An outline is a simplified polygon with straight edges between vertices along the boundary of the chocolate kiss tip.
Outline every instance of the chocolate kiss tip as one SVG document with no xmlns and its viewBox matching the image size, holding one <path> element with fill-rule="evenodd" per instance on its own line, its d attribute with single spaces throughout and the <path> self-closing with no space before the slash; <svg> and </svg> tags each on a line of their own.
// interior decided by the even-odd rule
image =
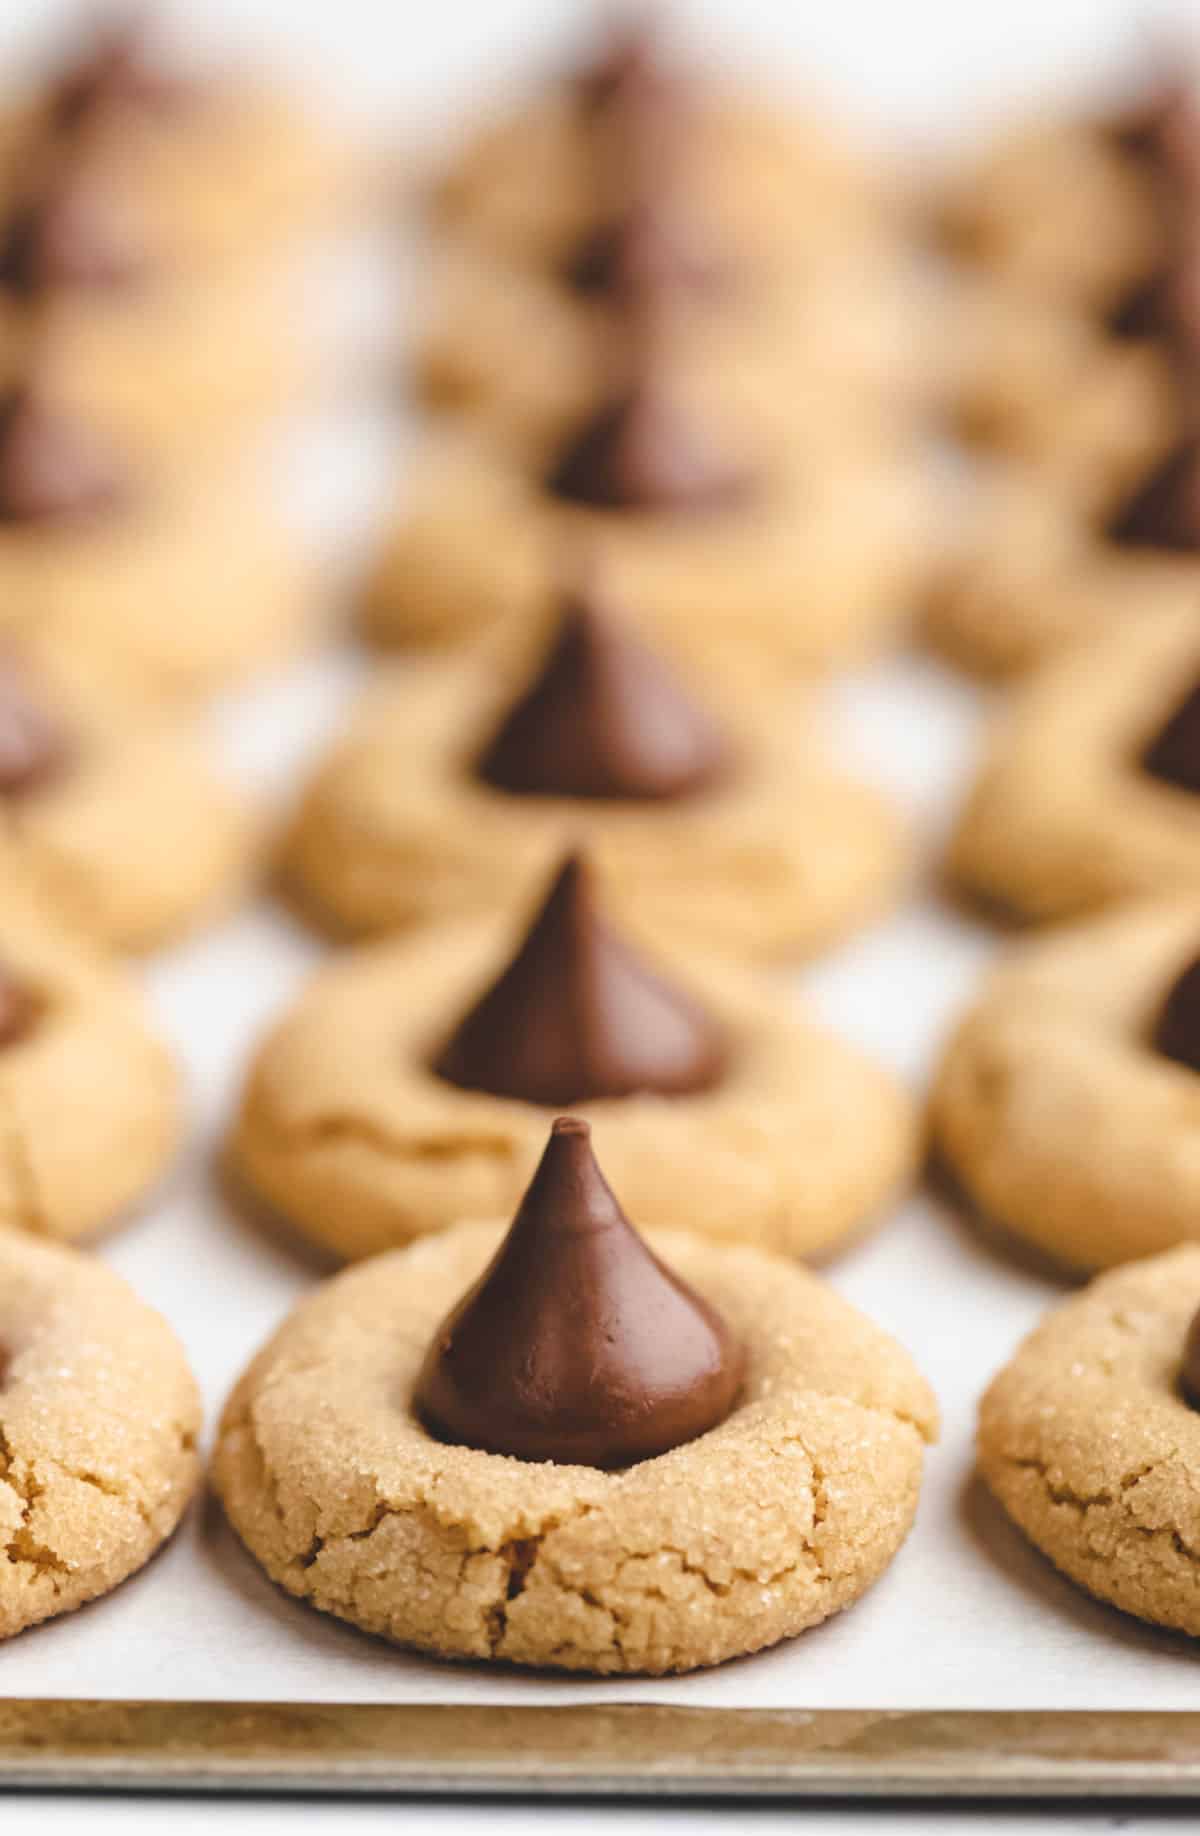
<svg viewBox="0 0 1200 1836">
<path fill-rule="evenodd" d="M 1163 1002 L 1156 1020 L 1152 1037 L 1153 1048 L 1160 1054 L 1194 1071 L 1200 1071 L 1200 957 L 1188 965 L 1169 990 Z"/>
<path fill-rule="evenodd" d="M 1156 778 L 1194 794 L 1200 793 L 1200 682 L 1196 682 L 1143 751 L 1141 762 L 1143 769 Z"/>
<path fill-rule="evenodd" d="M 518 795 L 642 801 L 680 799 L 718 783 L 728 768 L 728 747 L 713 721 L 691 701 L 671 671 L 605 604 L 601 593 L 591 581 L 566 603 L 556 634 L 534 679 L 506 712 L 476 765 L 479 778 L 496 788 Z"/>
<path fill-rule="evenodd" d="M 1108 524 L 1109 539 L 1126 546 L 1157 548 L 1190 554 L 1200 550 L 1200 440 L 1189 438 L 1179 443 L 1114 513 Z"/>
<path fill-rule="evenodd" d="M 637 1095 L 681 1096 L 705 1091 L 719 1082 L 726 1065 L 726 1043 L 721 1030 L 691 997 L 662 979 L 601 917 L 587 864 L 577 855 L 566 860 L 516 954 L 461 1021 L 434 1062 L 434 1073 L 457 1087 L 551 1108 Z"/>
<path fill-rule="evenodd" d="M 110 21 L 58 83 L 51 104 L 52 117 L 59 129 L 72 129 L 88 119 L 94 112 L 111 108 L 131 108 L 147 114 L 168 117 L 180 112 L 192 98 L 196 83 L 159 65 L 148 47 L 145 11 L 136 7 Z"/>
<path fill-rule="evenodd" d="M 555 1122 L 543 1156 L 503 1243 L 487 1269 L 436 1330 L 413 1393 L 417 1411 L 431 1431 L 443 1440 L 528 1460 L 618 1468 L 658 1456 L 712 1429 L 726 1418 L 736 1399 L 744 1371 L 744 1352 L 716 1311 L 658 1260 L 628 1221 L 595 1160 L 587 1124 L 568 1116 Z"/>
<path fill-rule="evenodd" d="M 88 431 L 41 400 L 35 389 L 27 386 L 12 390 L 0 400 L 0 521 L 33 523 L 81 518 L 120 507 L 128 498 L 128 479 L 115 460 Z"/>
<path fill-rule="evenodd" d="M 731 508 L 752 495 L 756 480 L 749 468 L 723 455 L 700 426 L 672 400 L 668 391 L 656 378 L 642 375 L 627 390 L 606 402 L 567 442 L 546 478 L 549 491 L 565 499 L 599 509 L 695 513 Z"/>
</svg>

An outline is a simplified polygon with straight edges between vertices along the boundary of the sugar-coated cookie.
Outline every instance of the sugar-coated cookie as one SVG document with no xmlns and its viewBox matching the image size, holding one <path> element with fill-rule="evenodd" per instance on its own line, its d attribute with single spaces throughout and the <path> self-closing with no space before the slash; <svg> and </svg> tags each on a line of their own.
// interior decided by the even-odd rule
<svg viewBox="0 0 1200 1836">
<path fill-rule="evenodd" d="M 145 1564 L 177 1526 L 200 1477 L 196 1444 L 201 1422 L 200 1398 L 182 1348 L 165 1321 L 99 1260 L 0 1230 L 0 1601 L 0 1640 L 108 1593 Z"/>
<path fill-rule="evenodd" d="M 1149 604 L 1047 665 L 1022 687 L 1004 712 L 951 841 L 948 870 L 961 887 L 1019 915 L 1040 920 L 1082 912 L 1127 896 L 1187 889 L 1200 884 L 1200 716 L 1193 693 L 1200 677 L 1200 636 L 1194 604 L 1155 612 Z"/>
<path fill-rule="evenodd" d="M 0 830 L 0 1240 L 9 1229 L 49 1238 L 78 1239 L 111 1225 L 142 1199 L 167 1169 L 181 1134 L 181 1099 L 178 1074 L 171 1052 L 152 1034 L 141 1001 L 120 974 L 64 929 L 29 890 L 19 853 Z"/>
<path fill-rule="evenodd" d="M 850 1046 L 790 1012 L 764 980 L 678 940 L 609 925 L 586 864 L 573 860 L 559 873 L 532 923 L 524 913 L 440 926 L 349 952 L 323 970 L 255 1053 L 230 1144 L 233 1164 L 244 1184 L 308 1235 L 351 1258 L 402 1243 L 465 1216 L 493 1214 L 513 1205 L 541 1147 L 549 1110 L 571 1106 L 592 1119 L 606 1165 L 632 1208 L 649 1225 L 681 1221 L 704 1235 L 801 1254 L 824 1250 L 861 1226 L 910 1175 L 918 1148 L 911 1101 L 890 1075 Z"/>
<path fill-rule="evenodd" d="M 1200 1416 L 1185 1389 L 1189 1332 L 1200 1301 L 1200 1248 L 1190 1245 L 1110 1273 L 1052 1310 L 991 1384 L 980 1407 L 978 1465 L 991 1490 L 1022 1531 L 1065 1574 L 1099 1598 L 1145 1620 L 1200 1635 L 1200 1599 L 1196 1587 L 1200 1521 L 1195 1475 L 1200 1453 Z"/>
<path fill-rule="evenodd" d="M 244 889 L 256 851 L 256 823 L 249 809 L 211 763 L 198 734 L 137 698 L 123 681 L 108 679 L 95 652 L 48 643 L 0 643 L 0 833 L 21 869 L 46 899 L 77 930 L 102 946 L 135 950 L 155 947 L 222 911 Z"/>
<path fill-rule="evenodd" d="M 161 471 L 140 463 L 51 399 L 36 379 L 0 392 L 0 636 L 43 638 L 99 655 L 102 670 L 120 670 L 145 695 L 178 696 L 215 691 L 275 659 L 298 643 L 310 610 L 308 570 L 268 498 L 266 481 L 246 462 Z"/>
<path fill-rule="evenodd" d="M 525 908 L 566 846 L 587 844 L 614 911 L 639 917 L 654 928 L 738 955 L 777 957 L 810 953 L 880 908 L 896 887 L 906 859 L 901 822 L 884 796 L 827 765 L 792 697 L 769 706 L 763 694 L 686 658 L 678 672 L 638 635 L 636 617 L 594 581 L 569 592 L 531 659 L 528 644 L 513 659 L 486 646 L 461 657 L 405 664 L 378 681 L 307 787 L 285 838 L 281 865 L 286 881 L 305 909 L 338 931 L 361 935 L 425 921 Z"/>
<path fill-rule="evenodd" d="M 686 399 L 678 378 L 642 374 L 567 435 L 523 455 L 484 441 L 449 442 L 408 480 L 402 508 L 384 535 L 365 591 L 362 620 L 367 636 L 385 646 L 453 645 L 491 630 L 515 635 L 542 627 L 557 594 L 563 554 L 598 543 L 605 550 L 617 596 L 638 608 L 651 639 L 669 650 L 740 670 L 752 660 L 766 678 L 847 660 L 881 648 L 910 614 L 928 575 L 925 479 L 901 439 L 858 430 L 812 428 L 808 443 L 767 430 L 715 379 L 698 398 Z"/>
<path fill-rule="evenodd" d="M 299 1306 L 249 1367 L 225 1408 L 213 1472 L 232 1525 L 272 1578 L 293 1594 L 375 1633 L 443 1657 L 497 1660 L 603 1674 L 683 1672 L 772 1645 L 850 1605 L 885 1569 L 907 1533 L 918 1501 L 924 1443 L 936 1434 L 936 1404 L 905 1352 L 811 1275 L 764 1253 L 664 1231 L 642 1243 L 591 1159 L 584 1123 L 559 1121 L 507 1239 L 497 1226 L 468 1224 L 339 1276 Z M 672 1199 L 677 1220 L 687 1223 L 691 1192 L 678 1184 Z"/>
<path fill-rule="evenodd" d="M 1200 894 L 1167 902 L 1135 904 L 1054 932 L 1019 949 L 995 972 L 949 1041 L 936 1081 L 931 1111 L 936 1145 L 960 1184 L 984 1213 L 1069 1268 L 1092 1269 L 1130 1260 L 1200 1237 L 1200 1076 L 1194 1067 L 1192 963 L 1200 952 Z"/>
</svg>

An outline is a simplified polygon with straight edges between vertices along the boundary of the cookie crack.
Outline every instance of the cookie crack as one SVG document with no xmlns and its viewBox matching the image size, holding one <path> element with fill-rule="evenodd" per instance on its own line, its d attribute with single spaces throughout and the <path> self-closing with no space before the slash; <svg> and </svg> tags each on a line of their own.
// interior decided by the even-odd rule
<svg viewBox="0 0 1200 1836">
<path fill-rule="evenodd" d="M 1050 1462 L 1038 1457 L 1004 1456 L 1004 1462 L 1011 1471 L 1036 1473 L 1050 1502 L 1074 1510 L 1082 1520 L 1092 1510 L 1116 1507 L 1148 1476 L 1178 1456 L 1173 1450 L 1123 1474 L 1116 1489 L 1105 1488 L 1093 1493 L 1082 1492 L 1066 1484 L 1053 1482 L 1050 1477 Z M 1145 1538 L 1168 1538 L 1177 1552 L 1189 1562 L 1200 1564 L 1200 1551 L 1187 1543 L 1178 1529 L 1170 1525 L 1142 1525 L 1131 1520 L 1127 1526 L 1130 1531 Z"/>
</svg>

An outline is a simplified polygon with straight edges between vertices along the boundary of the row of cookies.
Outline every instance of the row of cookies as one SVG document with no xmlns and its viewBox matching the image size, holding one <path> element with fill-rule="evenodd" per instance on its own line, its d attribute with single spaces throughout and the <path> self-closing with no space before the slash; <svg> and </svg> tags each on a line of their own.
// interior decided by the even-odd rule
<svg viewBox="0 0 1200 1836">
<path fill-rule="evenodd" d="M 591 1080 L 606 1141 L 625 1127 L 638 1216 L 723 1233 L 723 1215 L 749 1179 L 758 1114 L 782 1083 L 828 1072 L 838 1138 L 876 1139 L 886 1115 L 857 1069 L 840 1090 L 827 1044 L 811 1062 L 796 1052 L 803 1036 L 760 997 L 757 1009 L 712 983 L 712 1014 L 664 983 L 603 924 L 585 868 L 569 862 L 512 959 L 451 1027 L 444 1013 L 420 1023 L 399 1058 L 417 1072 L 401 1108 L 444 1127 L 425 1100 L 445 1087 L 486 1098 L 467 1141 L 403 1135 L 404 1115 L 385 1100 L 416 991 L 444 987 L 424 938 L 389 988 L 376 968 L 390 944 L 329 970 L 325 1024 L 305 1004 L 262 1082 L 285 1093 L 279 1136 L 303 1152 L 329 1211 L 358 1229 L 445 1233 L 342 1278 L 311 1300 L 264 1351 L 230 1400 L 215 1475 L 235 1525 L 273 1577 L 327 1609 L 425 1649 L 605 1671 L 683 1669 L 774 1642 L 850 1602 L 887 1562 L 911 1521 L 933 1402 L 905 1356 L 797 1270 L 744 1248 L 662 1243 L 703 1298 L 700 1304 L 637 1251 L 591 1160 L 585 1123 L 559 1122 L 500 1253 L 473 1287 L 497 1233 L 450 1220 L 515 1204 L 522 1180 L 477 1180 L 475 1161 L 534 1161 L 551 1110 Z M 43 1444 L 48 1363 L 22 1343 L 21 1390 L 17 1428 L 33 1431 L 7 1459 L 17 1588 L 40 1589 L 40 1604 L 9 1628 L 85 1597 L 61 1579 L 84 1568 L 93 1594 L 120 1577 L 94 1524 L 57 1482 L 43 1507 L 38 1469 L 119 1502 L 129 1486 L 110 1450 L 88 1447 L 86 1473 Z M 553 709 L 553 680 L 598 646 L 594 610 L 568 623 L 531 692 L 491 718 L 479 752 L 494 773 L 527 770 L 530 698 Z M 161 1496 L 127 1553 L 137 1560 L 183 1508 L 196 1425 L 175 1367 L 160 1432 L 144 1463 Z M 698 1161 L 708 1179 L 710 1135 L 723 1120 L 740 1163 L 710 1214 L 684 1176 Z M 795 1173 L 767 1152 L 769 1178 L 756 1195 L 760 1220 L 806 1204 Z M 714 769 L 710 736 L 676 715 L 685 768 Z M 825 1194 L 811 1186 L 831 1131 L 816 1117 L 808 1144 L 808 1205 L 818 1218 Z M 533 1145 L 510 1137 L 506 1104 L 543 1109 Z M 558 720 L 568 770 L 595 771 L 597 755 Z M 1154 1386 L 1173 1400 L 1176 1362 L 1165 1335 Z M 104 1558 L 88 1571 L 70 1537 L 84 1525 Z M 673 1110 L 684 1113 L 675 1156 L 654 1140 Z M 758 1240 L 800 1249 L 818 1238 L 759 1227 Z M 352 1254 L 394 1238 L 324 1235 Z M 155 1334 L 128 1320 L 128 1340 L 149 1361 Z M 446 969 L 466 975 L 463 941 L 446 938 Z M 322 1109 L 306 1114 L 302 1093 L 327 1072 Z M 695 1100 L 715 1090 L 728 1110 L 723 1119 Z M 1131 1495 L 1144 1475 L 1132 1464 L 1119 1475 Z M 754 1207 L 745 1208 L 738 1235 L 755 1235 Z M 618 740 L 639 739 L 635 721 L 615 724 Z"/>
<path fill-rule="evenodd" d="M 861 499 L 833 521 L 818 478 L 839 494 L 893 421 L 905 365 L 843 363 L 804 314 L 812 289 L 835 286 L 853 318 L 848 259 L 899 263 L 901 233 L 877 184 L 821 131 L 694 69 L 642 19 L 464 149 L 432 204 L 439 232 L 472 260 L 471 312 L 541 289 L 543 316 L 572 335 L 487 325 L 490 370 L 457 310 L 439 310 L 417 362 L 426 395 L 459 411 L 435 488 L 416 479 L 366 589 L 366 626 L 381 642 L 424 651 L 378 671 L 363 705 L 302 792 L 282 846 L 280 878 L 308 915 L 340 937 L 382 939 L 334 961 L 255 1055 L 233 1137 L 236 1168 L 259 1198 L 344 1255 L 405 1243 L 462 1215 L 510 1210 L 534 1167 L 550 1110 L 569 1104 L 594 1120 L 607 1166 L 638 1217 L 653 1225 L 704 1140 L 697 1228 L 802 1254 L 829 1246 L 873 1213 L 913 1169 L 918 1134 L 913 1106 L 881 1069 L 786 1012 L 740 964 L 793 961 L 834 941 L 896 896 L 907 855 L 903 825 L 885 797 L 828 766 L 814 740 L 788 664 L 855 655 L 902 610 L 906 564 L 888 519 Z M 814 418 L 796 435 L 797 366 L 806 367 Z M 816 1140 L 826 1172 L 818 1199 L 803 1169 Z M 873 1120 L 871 1155 L 858 1144 L 863 1116 Z"/>
<path fill-rule="evenodd" d="M 792 955 L 837 934 L 895 883 L 900 855 L 895 818 L 881 801 L 810 756 L 783 708 L 769 716 L 740 668 L 727 683 L 702 642 L 663 640 L 638 603 L 622 607 L 606 542 L 598 558 L 577 547 L 557 606 L 558 562 L 517 640 L 390 682 L 303 800 L 284 854 L 287 881 L 342 930 L 391 934 L 333 961 L 255 1059 L 234 1133 L 234 1162 L 256 1192 L 320 1240 L 351 1257 L 418 1239 L 315 1294 L 256 1360 L 229 1400 L 213 1470 L 232 1522 L 275 1580 L 328 1610 L 428 1650 L 605 1672 L 684 1670 L 776 1642 L 848 1604 L 882 1571 L 911 1525 L 935 1404 L 906 1355 L 802 1270 L 768 1252 L 816 1249 L 848 1233 L 911 1172 L 918 1148 L 914 1106 L 880 1069 L 780 1008 L 776 994 L 726 957 Z M 143 1480 L 130 1482 L 117 1443 L 93 1434 L 83 1459 L 63 1439 L 78 1431 L 55 1380 L 47 1301 L 55 1251 L 18 1242 L 11 1252 L 28 1300 L 6 1364 L 0 1624 L 8 1632 L 112 1587 L 171 1528 L 195 1479 L 196 1399 L 161 1333 L 114 1306 L 125 1337 L 109 1425 L 136 1406 Z M 723 460 L 695 465 L 684 450 L 689 519 L 746 488 Z M 6 1068 L 23 1087 L 49 1041 L 51 1010 L 29 1007 L 15 1026 Z M 592 1157 L 588 1117 L 622 1200 L 655 1233 L 662 1261 L 637 1236 Z M 499 1230 L 466 1220 L 517 1214 L 483 1279 Z M 798 793 L 809 817 L 802 846 L 790 834 Z M 96 1492 L 111 1506 L 111 1528 L 95 1523 Z M 117 1355 L 101 1333 L 100 1368 Z"/>
<path fill-rule="evenodd" d="M 312 589 L 295 543 L 276 511 L 249 436 L 287 403 L 311 359 L 289 275 L 348 177 L 348 161 L 319 123 L 281 90 L 228 73 L 185 71 L 155 47 L 146 24 L 128 20 L 100 30 L 7 104 L 0 125 L 0 798 L 5 863 L 94 943 L 125 950 L 156 946 L 225 906 L 243 889 L 257 849 L 257 822 L 210 765 L 196 733 L 173 705 L 227 687 L 293 645 L 307 621 Z"/>
<path fill-rule="evenodd" d="M 1200 248 L 1200 116 L 1192 56 L 1182 46 L 1169 75 L 1142 81 L 1133 100 L 1015 126 L 956 184 L 939 227 L 956 261 L 958 282 L 947 330 L 953 373 L 946 383 L 957 428 L 985 458 L 966 506 L 964 531 L 934 595 L 927 625 L 935 642 L 959 664 L 989 676 L 1012 677 L 1110 620 L 1152 608 L 1188 607 L 1200 589 L 1196 495 L 1197 252 Z"/>
</svg>

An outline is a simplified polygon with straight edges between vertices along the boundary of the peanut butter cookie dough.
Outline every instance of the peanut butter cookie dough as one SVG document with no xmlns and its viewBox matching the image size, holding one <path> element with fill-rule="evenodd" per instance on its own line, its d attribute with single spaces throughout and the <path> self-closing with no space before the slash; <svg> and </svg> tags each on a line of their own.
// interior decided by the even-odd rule
<svg viewBox="0 0 1200 1836">
<path fill-rule="evenodd" d="M 687 669 L 677 673 L 638 639 L 634 622 L 593 576 L 568 594 L 541 658 L 517 668 L 485 646 L 472 656 L 405 666 L 375 686 L 303 795 L 285 842 L 280 866 L 305 909 L 341 932 L 364 935 L 426 920 L 525 908 L 566 846 L 586 842 L 618 914 L 639 915 L 656 929 L 736 954 L 775 957 L 808 953 L 878 909 L 897 886 L 905 856 L 900 818 L 881 795 L 826 766 L 790 702 L 765 711 L 762 695 L 701 678 L 693 699 Z"/>
<path fill-rule="evenodd" d="M 1200 1183 L 1196 1125 L 1198 1082 L 1192 1037 L 1195 977 L 1185 975 L 1200 948 L 1200 894 L 1164 902 L 1129 905 L 1025 945 L 1000 967 L 950 1041 L 938 1076 L 931 1110 L 935 1141 L 961 1184 L 984 1212 L 1062 1264 L 1092 1270 L 1200 1238 Z"/>
<path fill-rule="evenodd" d="M 103 680 L 95 656 L 49 644 L 6 648 L 0 641 L 0 832 L 29 880 L 73 927 L 101 946 L 134 950 L 155 947 L 223 909 L 244 888 L 255 851 L 255 826 L 249 810 L 209 763 L 198 735 L 140 702 L 120 684 Z"/>
<path fill-rule="evenodd" d="M 266 501 L 266 485 L 245 465 L 197 468 L 176 475 L 148 474 L 47 397 L 37 379 L 0 392 L 0 636 L 29 634 L 100 656 L 102 669 L 119 670 L 144 694 L 177 696 L 215 691 L 280 655 L 297 642 L 310 608 L 307 573 Z"/>
<path fill-rule="evenodd" d="M 108 1593 L 143 1566 L 175 1530 L 200 1476 L 196 1444 L 201 1422 L 200 1398 L 182 1348 L 165 1321 L 102 1263 L 62 1248 L 0 1231 L 0 1553 L 0 1640 Z"/>
<path fill-rule="evenodd" d="M 903 1350 L 810 1275 L 758 1251 L 705 1244 L 675 1230 L 640 1241 L 590 1158 L 585 1123 L 560 1121 L 506 1240 L 497 1226 L 467 1224 L 330 1281 L 288 1319 L 241 1379 L 224 1412 L 213 1472 L 232 1525 L 274 1580 L 291 1592 L 374 1633 L 447 1658 L 487 1658 L 601 1674 L 682 1672 L 766 1647 L 847 1607 L 880 1575 L 905 1538 L 917 1504 L 925 1442 L 936 1433 L 936 1404 Z M 688 1195 L 675 1191 L 676 1218 L 687 1222 Z"/>
<path fill-rule="evenodd" d="M 1004 714 L 950 846 L 949 871 L 962 887 L 1025 917 L 1043 920 L 1081 912 L 1130 896 L 1200 886 L 1200 730 L 1193 693 L 1200 670 L 1200 635 L 1194 603 L 1163 611 L 1144 608 L 1048 665 L 1023 687 Z"/>
<path fill-rule="evenodd" d="M 75 1240 L 110 1225 L 142 1199 L 167 1168 L 181 1132 L 179 1076 L 169 1050 L 150 1033 L 141 1002 L 118 973 L 62 928 L 30 890 L 9 838 L 0 832 L 0 1171 L 0 1241 L 7 1230 L 26 1231 L 35 1236 Z"/>
<path fill-rule="evenodd" d="M 533 1167 L 552 1109 L 577 1106 L 594 1122 L 599 1150 L 630 1205 L 648 1225 L 679 1220 L 680 1195 L 686 1194 L 686 1223 L 702 1234 L 803 1255 L 828 1248 L 862 1225 L 911 1174 L 919 1146 L 913 1105 L 889 1075 L 849 1046 L 786 1011 L 776 991 L 743 970 L 660 938 L 642 955 L 639 930 L 625 937 L 607 924 L 584 862 L 565 866 L 525 935 L 509 916 L 447 926 L 350 952 L 321 972 L 260 1048 L 251 1066 L 231 1144 L 232 1166 L 250 1190 L 312 1238 L 349 1258 L 399 1244 L 461 1218 L 510 1210 Z"/>
<path fill-rule="evenodd" d="M 363 624 L 369 638 L 384 646 L 452 645 L 494 629 L 514 635 L 543 626 L 554 603 L 563 552 L 599 544 L 608 556 L 615 593 L 641 613 L 652 640 L 678 655 L 693 654 L 736 670 L 753 661 L 764 677 L 846 661 L 881 648 L 908 616 L 928 575 L 925 484 L 920 468 L 906 462 L 903 441 L 863 431 L 820 433 L 799 450 L 795 435 L 770 434 L 715 381 L 692 406 L 674 381 L 651 366 L 568 436 L 521 457 L 493 442 L 451 441 L 407 482 L 403 508 L 383 542 L 365 593 Z"/>
<path fill-rule="evenodd" d="M 1200 1599 L 1196 1586 L 1200 1531 L 1195 1475 L 1200 1453 L 1200 1418 L 1188 1393 L 1188 1374 L 1196 1372 L 1194 1317 L 1200 1295 L 1200 1248 L 1191 1245 L 1108 1274 L 1052 1311 L 989 1387 L 981 1405 L 978 1441 L 979 1468 L 995 1496 L 1026 1535 L 1065 1574 L 1097 1597 L 1151 1622 L 1200 1635 Z"/>
</svg>

